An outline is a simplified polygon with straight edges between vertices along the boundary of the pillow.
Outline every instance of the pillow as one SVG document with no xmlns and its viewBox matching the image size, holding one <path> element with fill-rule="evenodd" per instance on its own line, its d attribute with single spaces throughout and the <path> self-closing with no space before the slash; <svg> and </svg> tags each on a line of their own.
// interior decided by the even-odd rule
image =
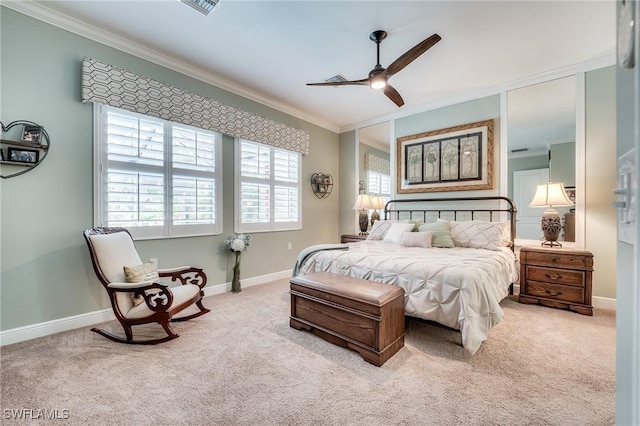
<svg viewBox="0 0 640 426">
<path fill-rule="evenodd" d="M 433 223 L 429 223 L 425 224 L 419 226 L 419 232 L 433 232 L 432 247 L 449 248 L 455 247 L 453 240 L 450 233 L 449 224 L 445 222 L 437 222 Z"/>
<path fill-rule="evenodd" d="M 125 282 L 130 283 L 135 283 L 157 279 L 159 278 L 156 265 L 153 263 L 145 263 L 140 265 L 132 266 L 124 266 Z"/>
<path fill-rule="evenodd" d="M 431 248 L 432 244 L 433 232 L 404 232 L 401 237 L 400 244 L 405 247 L 412 247 Z"/>
<path fill-rule="evenodd" d="M 145 263 L 134 266 L 124 266 L 125 281 L 128 283 L 137 283 L 145 281 L 150 281 L 159 279 L 159 275 L 155 263 Z M 134 306 L 137 306 L 145 300 L 142 295 L 137 295 L 132 292 L 131 297 Z M 161 289 L 152 289 L 147 291 L 150 293 L 159 293 Z"/>
<path fill-rule="evenodd" d="M 382 240 L 386 234 L 389 230 L 392 224 L 398 222 L 394 220 L 377 220 L 373 225 L 366 239 L 369 240 Z"/>
<path fill-rule="evenodd" d="M 388 231 L 385 235 L 383 239 L 384 242 L 387 242 L 399 244 L 403 233 L 407 232 L 411 232 L 414 228 L 415 225 L 412 223 L 403 223 L 397 222 L 399 223 L 392 223 Z"/>
<path fill-rule="evenodd" d="M 492 250 L 498 250 L 502 247 L 508 246 L 510 242 L 510 222 L 492 222 L 476 220 L 468 221 L 449 221 L 451 235 L 455 245 L 460 247 L 481 248 Z"/>
</svg>

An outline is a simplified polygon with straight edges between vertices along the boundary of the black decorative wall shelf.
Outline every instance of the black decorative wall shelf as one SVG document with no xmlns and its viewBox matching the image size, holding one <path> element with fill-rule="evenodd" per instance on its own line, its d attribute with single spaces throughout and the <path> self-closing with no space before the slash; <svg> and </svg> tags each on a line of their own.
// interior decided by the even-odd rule
<svg viewBox="0 0 640 426">
<path fill-rule="evenodd" d="M 329 174 L 317 173 L 313 173 L 311 177 L 311 187 L 316 197 L 320 199 L 328 197 L 331 194 L 333 186 L 333 177 Z"/>
<path fill-rule="evenodd" d="M 47 155 L 50 147 L 50 142 L 49 135 L 43 127 L 34 122 L 23 120 L 10 122 L 7 126 L 0 122 L 2 133 L 0 140 L 0 178 L 6 179 L 24 174 L 38 166 L 44 159 Z"/>
</svg>

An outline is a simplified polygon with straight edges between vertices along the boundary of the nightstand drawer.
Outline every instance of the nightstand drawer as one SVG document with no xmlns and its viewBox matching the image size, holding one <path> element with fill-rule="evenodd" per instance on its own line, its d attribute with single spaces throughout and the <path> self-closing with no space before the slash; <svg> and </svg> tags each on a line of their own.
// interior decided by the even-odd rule
<svg viewBox="0 0 640 426">
<path fill-rule="evenodd" d="M 586 267 L 586 257 L 583 255 L 564 253 L 552 253 L 526 252 L 526 259 L 527 263 L 532 263 L 541 265 L 558 266 L 565 268 L 577 268 L 582 269 Z"/>
<path fill-rule="evenodd" d="M 527 280 L 538 281 L 553 284 L 560 284 L 581 287 L 583 286 L 585 276 L 583 271 L 575 270 L 559 269 L 544 267 L 532 266 L 526 265 L 526 274 Z"/>
<path fill-rule="evenodd" d="M 525 295 L 568 302 L 578 303 L 582 303 L 584 299 L 583 290 L 581 287 L 566 286 L 543 283 L 532 281 L 527 281 L 526 286 L 527 290 Z"/>
</svg>

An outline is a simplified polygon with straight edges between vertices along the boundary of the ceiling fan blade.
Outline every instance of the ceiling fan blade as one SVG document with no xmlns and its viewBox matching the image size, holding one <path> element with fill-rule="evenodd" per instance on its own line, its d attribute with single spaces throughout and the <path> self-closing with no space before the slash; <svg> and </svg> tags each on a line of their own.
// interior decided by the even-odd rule
<svg viewBox="0 0 640 426">
<path fill-rule="evenodd" d="M 433 35 L 419 43 L 410 49 L 388 66 L 384 72 L 387 77 L 389 77 L 400 71 L 441 40 L 441 37 L 437 34 L 433 34 Z"/>
<path fill-rule="evenodd" d="M 404 102 L 401 96 L 398 92 L 396 92 L 398 91 L 388 84 L 384 87 L 384 94 L 390 99 L 399 107 L 403 106 Z"/>
<path fill-rule="evenodd" d="M 358 80 L 352 81 L 342 81 L 330 82 L 312 83 L 308 83 L 305 85 L 312 86 L 328 86 L 349 85 L 370 85 L 369 78 L 365 79 Z"/>
</svg>

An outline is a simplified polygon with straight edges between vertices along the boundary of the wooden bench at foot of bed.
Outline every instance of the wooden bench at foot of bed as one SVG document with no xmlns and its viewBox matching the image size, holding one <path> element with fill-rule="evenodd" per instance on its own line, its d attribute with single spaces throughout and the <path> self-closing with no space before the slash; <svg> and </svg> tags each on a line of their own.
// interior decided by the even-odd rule
<svg viewBox="0 0 640 426">
<path fill-rule="evenodd" d="M 330 342 L 357 351 L 367 361 L 379 367 L 404 346 L 404 292 L 400 287 L 324 272 L 314 272 L 290 279 L 291 309 L 290 326 L 294 328 L 308 330 Z"/>
</svg>

